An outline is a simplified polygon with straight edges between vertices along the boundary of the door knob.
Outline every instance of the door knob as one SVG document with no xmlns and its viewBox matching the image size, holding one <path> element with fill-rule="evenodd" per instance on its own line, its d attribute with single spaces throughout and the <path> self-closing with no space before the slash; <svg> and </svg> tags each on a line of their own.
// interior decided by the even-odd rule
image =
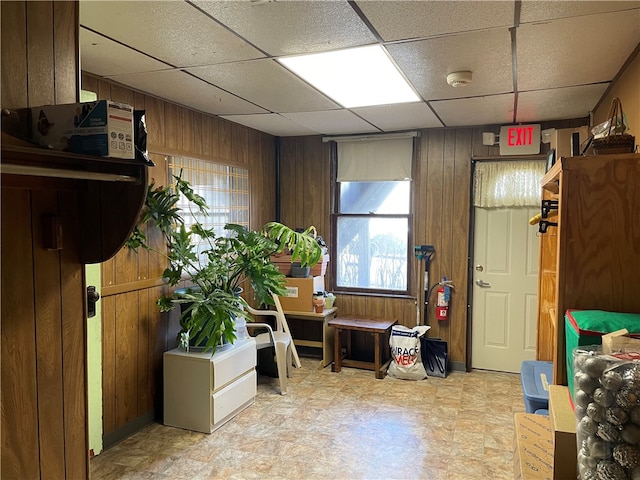
<svg viewBox="0 0 640 480">
<path fill-rule="evenodd" d="M 483 280 L 479 279 L 475 282 L 477 286 L 484 288 L 492 286 L 489 284 L 491 283 L 485 283 Z"/>
<path fill-rule="evenodd" d="M 89 318 L 90 318 L 96 315 L 96 302 L 100 299 L 100 295 L 96 290 L 96 286 L 87 286 L 87 314 Z"/>
</svg>

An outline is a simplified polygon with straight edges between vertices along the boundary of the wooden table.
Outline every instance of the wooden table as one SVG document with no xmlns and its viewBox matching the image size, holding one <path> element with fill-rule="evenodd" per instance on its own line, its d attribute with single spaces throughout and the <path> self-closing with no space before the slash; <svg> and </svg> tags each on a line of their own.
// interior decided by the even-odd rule
<svg viewBox="0 0 640 480">
<path fill-rule="evenodd" d="M 333 372 L 340 372 L 343 366 L 361 368 L 374 371 L 377 379 L 384 378 L 388 365 L 391 360 L 388 343 L 391 327 L 398 322 L 394 319 L 389 319 L 348 316 L 350 317 L 337 317 L 329 321 L 328 325 L 335 328 L 334 363 L 332 369 Z M 369 362 L 351 359 L 351 331 L 371 332 L 374 336 L 374 362 Z M 347 332 L 346 337 L 346 358 L 342 358 L 341 332 L 344 330 Z M 386 356 L 383 355 L 383 347 L 384 345 L 384 352 L 388 352 Z"/>
<path fill-rule="evenodd" d="M 337 316 L 337 306 L 332 308 L 324 309 L 322 313 L 291 311 L 285 311 L 283 312 L 289 324 L 295 323 L 295 321 L 309 321 L 322 322 L 322 338 L 317 340 L 301 339 L 293 338 L 293 341 L 296 346 L 302 346 L 318 348 L 322 348 L 322 357 L 318 368 L 322 369 L 333 362 L 334 356 L 334 328 L 329 326 L 328 322 Z"/>
</svg>

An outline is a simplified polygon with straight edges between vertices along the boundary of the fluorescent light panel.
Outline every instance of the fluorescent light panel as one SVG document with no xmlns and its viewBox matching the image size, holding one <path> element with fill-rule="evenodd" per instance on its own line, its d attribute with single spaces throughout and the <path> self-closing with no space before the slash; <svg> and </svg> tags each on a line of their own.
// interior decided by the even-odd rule
<svg viewBox="0 0 640 480">
<path fill-rule="evenodd" d="M 421 100 L 405 80 L 381 46 L 374 45 L 330 52 L 288 57 L 278 59 L 284 66 L 344 107 L 349 108 L 368 106 L 414 102 Z"/>
</svg>

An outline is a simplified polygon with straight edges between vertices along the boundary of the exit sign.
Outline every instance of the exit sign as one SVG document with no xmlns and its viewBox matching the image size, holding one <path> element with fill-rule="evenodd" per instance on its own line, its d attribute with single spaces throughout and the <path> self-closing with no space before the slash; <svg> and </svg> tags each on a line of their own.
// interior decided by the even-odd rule
<svg viewBox="0 0 640 480">
<path fill-rule="evenodd" d="M 533 125 L 522 125 L 502 126 L 500 130 L 500 155 L 515 155 L 536 154 L 540 153 L 540 148 L 541 138 L 540 133 L 541 129 L 538 123 Z"/>
</svg>

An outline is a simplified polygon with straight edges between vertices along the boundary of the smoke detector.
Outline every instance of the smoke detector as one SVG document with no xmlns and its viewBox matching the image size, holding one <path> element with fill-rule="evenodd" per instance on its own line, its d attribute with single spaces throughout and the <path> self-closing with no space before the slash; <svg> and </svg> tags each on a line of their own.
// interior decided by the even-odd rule
<svg viewBox="0 0 640 480">
<path fill-rule="evenodd" d="M 472 71 L 460 71 L 458 72 L 453 72 L 447 75 L 447 82 L 450 86 L 454 87 L 458 87 L 465 86 L 470 83 L 471 83 L 472 79 Z"/>
</svg>

